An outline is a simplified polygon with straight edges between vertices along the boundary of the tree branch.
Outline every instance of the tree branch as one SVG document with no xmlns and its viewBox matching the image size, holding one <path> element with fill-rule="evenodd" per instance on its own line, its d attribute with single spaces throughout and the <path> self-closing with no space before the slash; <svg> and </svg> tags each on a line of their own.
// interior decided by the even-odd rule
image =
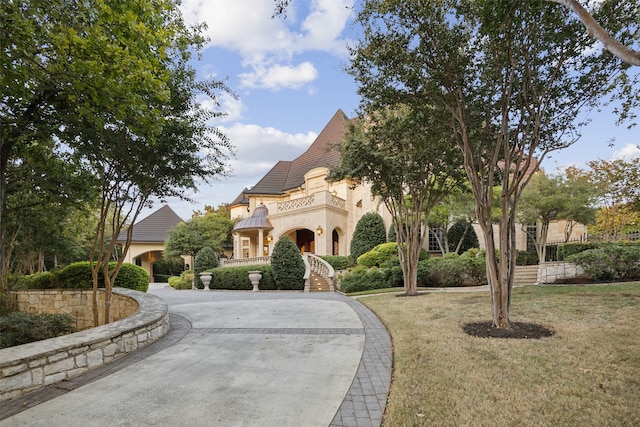
<svg viewBox="0 0 640 427">
<path fill-rule="evenodd" d="M 605 48 L 613 54 L 624 61 L 632 65 L 640 66 L 640 53 L 628 48 L 610 35 L 591 15 L 577 0 L 548 0 L 562 5 L 574 12 L 585 26 L 589 34 L 603 43 Z"/>
</svg>

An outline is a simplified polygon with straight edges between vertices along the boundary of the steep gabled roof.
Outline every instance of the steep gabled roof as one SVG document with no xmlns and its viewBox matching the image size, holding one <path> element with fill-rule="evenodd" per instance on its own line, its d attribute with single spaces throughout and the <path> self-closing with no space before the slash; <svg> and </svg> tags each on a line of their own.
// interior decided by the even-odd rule
<svg viewBox="0 0 640 427">
<path fill-rule="evenodd" d="M 301 186 L 304 182 L 304 175 L 311 170 L 318 167 L 326 167 L 330 168 L 337 165 L 340 160 L 340 153 L 332 146 L 343 140 L 346 133 L 349 121 L 348 117 L 339 109 L 334 115 L 308 149 L 293 161 L 280 161 L 252 188 L 243 192 L 247 194 L 265 194 L 276 195 Z"/>
<path fill-rule="evenodd" d="M 133 225 L 133 231 L 132 242 L 163 242 L 166 240 L 168 231 L 183 221 L 167 204 L 161 208 L 140 221 Z M 127 231 L 123 231 L 117 238 L 118 243 L 126 241 Z"/>
</svg>

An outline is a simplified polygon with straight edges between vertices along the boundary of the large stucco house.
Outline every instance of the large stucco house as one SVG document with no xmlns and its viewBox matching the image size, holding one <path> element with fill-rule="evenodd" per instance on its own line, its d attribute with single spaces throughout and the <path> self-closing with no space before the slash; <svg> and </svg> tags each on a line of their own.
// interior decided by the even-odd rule
<svg viewBox="0 0 640 427">
<path fill-rule="evenodd" d="M 339 109 L 308 149 L 294 160 L 281 160 L 253 187 L 245 189 L 230 205 L 232 218 L 243 218 L 234 227 L 233 258 L 237 259 L 269 256 L 275 243 L 281 236 L 288 236 L 303 252 L 319 255 L 348 255 L 352 234 L 359 219 L 367 212 L 377 212 L 383 217 L 387 231 L 391 224 L 391 217 L 383 203 L 372 197 L 368 184 L 355 186 L 347 180 L 333 181 L 328 179 L 330 169 L 339 163 L 340 155 L 334 146 L 344 139 L 350 119 Z M 532 241 L 522 227 L 518 225 L 516 238 L 518 250 L 532 250 Z M 549 241 L 559 240 L 563 237 L 565 221 L 551 223 L 549 230 Z M 432 234 L 428 240 L 428 249 L 432 252 L 439 252 L 436 236 Z M 585 227 L 580 225 L 574 228 L 572 239 L 585 234 Z M 475 225 L 481 249 L 484 245 L 480 228 Z M 535 173 L 537 162 L 528 173 Z M 531 224 L 529 231 L 535 232 L 536 226 Z"/>
<path fill-rule="evenodd" d="M 340 155 L 335 148 L 343 139 L 348 127 L 349 119 L 342 111 L 338 110 L 306 151 L 294 160 L 281 160 L 254 186 L 246 189 L 230 204 L 231 218 L 243 218 L 236 225 L 233 232 L 234 240 L 233 257 L 237 259 L 269 256 L 276 241 L 283 236 L 288 236 L 302 252 L 320 255 L 348 255 L 352 234 L 359 219 L 367 212 L 378 212 L 383 216 L 387 228 L 391 224 L 390 217 L 383 204 L 373 200 L 367 185 L 354 186 L 346 180 L 334 182 L 328 179 L 330 169 L 339 163 Z"/>
</svg>

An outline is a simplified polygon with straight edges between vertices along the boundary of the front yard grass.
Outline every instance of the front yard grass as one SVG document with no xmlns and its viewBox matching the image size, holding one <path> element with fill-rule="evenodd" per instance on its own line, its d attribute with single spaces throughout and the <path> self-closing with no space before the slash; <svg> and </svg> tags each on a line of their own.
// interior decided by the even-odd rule
<svg viewBox="0 0 640 427">
<path fill-rule="evenodd" d="M 387 427 L 420 426 L 640 426 L 640 282 L 619 284 L 582 286 L 530 286 L 514 289 L 510 320 L 539 324 L 553 330 L 554 336 L 537 340 L 482 338 L 468 336 L 461 328 L 466 323 L 491 320 L 489 292 L 449 293 L 429 293 L 415 297 L 398 298 L 393 294 L 367 296 L 359 299 L 382 319 L 392 336 L 394 349 L 394 369 L 391 390 L 383 425 Z"/>
</svg>

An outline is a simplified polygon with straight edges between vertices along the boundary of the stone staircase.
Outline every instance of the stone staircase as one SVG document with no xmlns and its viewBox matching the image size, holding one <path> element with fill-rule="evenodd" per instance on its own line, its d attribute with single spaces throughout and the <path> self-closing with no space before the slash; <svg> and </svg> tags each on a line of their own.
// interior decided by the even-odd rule
<svg viewBox="0 0 640 427">
<path fill-rule="evenodd" d="M 330 287 L 326 279 L 320 275 L 312 271 L 310 275 L 310 285 L 309 292 L 326 292 L 330 291 Z"/>
<path fill-rule="evenodd" d="M 537 281 L 538 265 L 530 265 L 528 266 L 516 266 L 514 280 L 513 284 L 516 286 L 529 285 L 534 285 Z"/>
</svg>

